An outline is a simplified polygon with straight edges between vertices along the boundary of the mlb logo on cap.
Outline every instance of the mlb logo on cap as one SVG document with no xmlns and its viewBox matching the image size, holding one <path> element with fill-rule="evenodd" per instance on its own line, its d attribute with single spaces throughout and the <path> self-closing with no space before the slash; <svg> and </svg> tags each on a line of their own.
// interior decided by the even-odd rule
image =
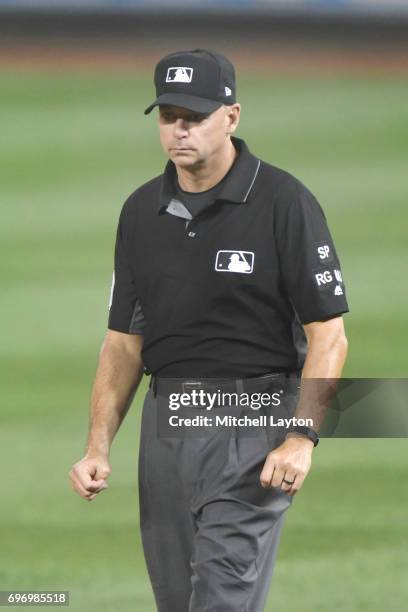
<svg viewBox="0 0 408 612">
<path fill-rule="evenodd" d="M 179 82 L 190 83 L 192 79 L 193 68 L 189 67 L 169 67 L 167 73 L 166 78 L 166 82 Z"/>
</svg>

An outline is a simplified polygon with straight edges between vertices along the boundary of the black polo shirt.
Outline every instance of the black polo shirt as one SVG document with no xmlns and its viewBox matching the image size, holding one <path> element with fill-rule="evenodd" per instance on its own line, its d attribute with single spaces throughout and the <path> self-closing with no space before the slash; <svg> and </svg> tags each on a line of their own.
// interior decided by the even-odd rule
<svg viewBox="0 0 408 612">
<path fill-rule="evenodd" d="M 274 369 L 297 369 L 303 366 L 305 351 L 299 349 L 298 340 L 305 342 L 301 324 L 324 320 L 348 311 L 340 265 L 324 213 L 312 193 L 292 175 L 253 156 L 242 139 L 232 138 L 239 154 L 216 194 L 216 198 L 194 217 L 176 197 L 176 168 L 170 160 L 167 164 L 164 173 L 141 186 L 126 199 L 120 215 L 116 238 L 114 281 L 112 285 L 108 328 L 126 333 L 143 333 L 143 361 L 148 372 L 167 377 L 242 377 L 262 375 Z"/>
</svg>

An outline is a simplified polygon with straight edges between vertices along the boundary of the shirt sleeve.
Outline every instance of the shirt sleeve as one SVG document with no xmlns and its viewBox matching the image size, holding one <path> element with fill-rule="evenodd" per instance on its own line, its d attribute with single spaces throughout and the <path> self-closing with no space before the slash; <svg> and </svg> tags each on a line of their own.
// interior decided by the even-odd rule
<svg viewBox="0 0 408 612">
<path fill-rule="evenodd" d="M 325 320 L 349 311 L 340 263 L 324 212 L 314 196 L 300 181 L 294 180 L 292 186 L 278 202 L 276 230 L 276 239 L 283 284 L 302 324 Z"/>
<path fill-rule="evenodd" d="M 109 304 L 108 328 L 113 330 L 131 334 L 143 334 L 145 323 L 144 317 L 137 294 L 135 285 L 130 266 L 123 233 L 124 219 L 124 209 L 122 209 L 117 229 L 114 257 L 114 269 L 112 277 L 112 281 Z"/>
</svg>

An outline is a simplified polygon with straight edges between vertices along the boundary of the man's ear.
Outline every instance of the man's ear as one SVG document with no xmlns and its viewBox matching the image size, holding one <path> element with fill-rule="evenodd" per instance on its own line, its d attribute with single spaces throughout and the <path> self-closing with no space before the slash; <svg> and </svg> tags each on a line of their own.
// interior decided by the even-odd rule
<svg viewBox="0 0 408 612">
<path fill-rule="evenodd" d="M 228 106 L 226 116 L 228 120 L 227 123 L 228 127 L 227 128 L 227 133 L 232 134 L 237 128 L 239 123 L 241 106 L 239 103 L 235 103 L 235 104 Z"/>
</svg>

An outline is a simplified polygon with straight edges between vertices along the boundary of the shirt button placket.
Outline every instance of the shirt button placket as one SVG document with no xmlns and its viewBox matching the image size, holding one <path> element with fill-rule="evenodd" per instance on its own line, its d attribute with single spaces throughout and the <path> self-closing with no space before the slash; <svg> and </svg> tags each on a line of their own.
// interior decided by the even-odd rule
<svg viewBox="0 0 408 612">
<path fill-rule="evenodd" d="M 192 239 L 196 238 L 197 237 L 196 224 L 194 219 L 192 219 L 188 224 L 186 227 L 186 237 Z"/>
</svg>

